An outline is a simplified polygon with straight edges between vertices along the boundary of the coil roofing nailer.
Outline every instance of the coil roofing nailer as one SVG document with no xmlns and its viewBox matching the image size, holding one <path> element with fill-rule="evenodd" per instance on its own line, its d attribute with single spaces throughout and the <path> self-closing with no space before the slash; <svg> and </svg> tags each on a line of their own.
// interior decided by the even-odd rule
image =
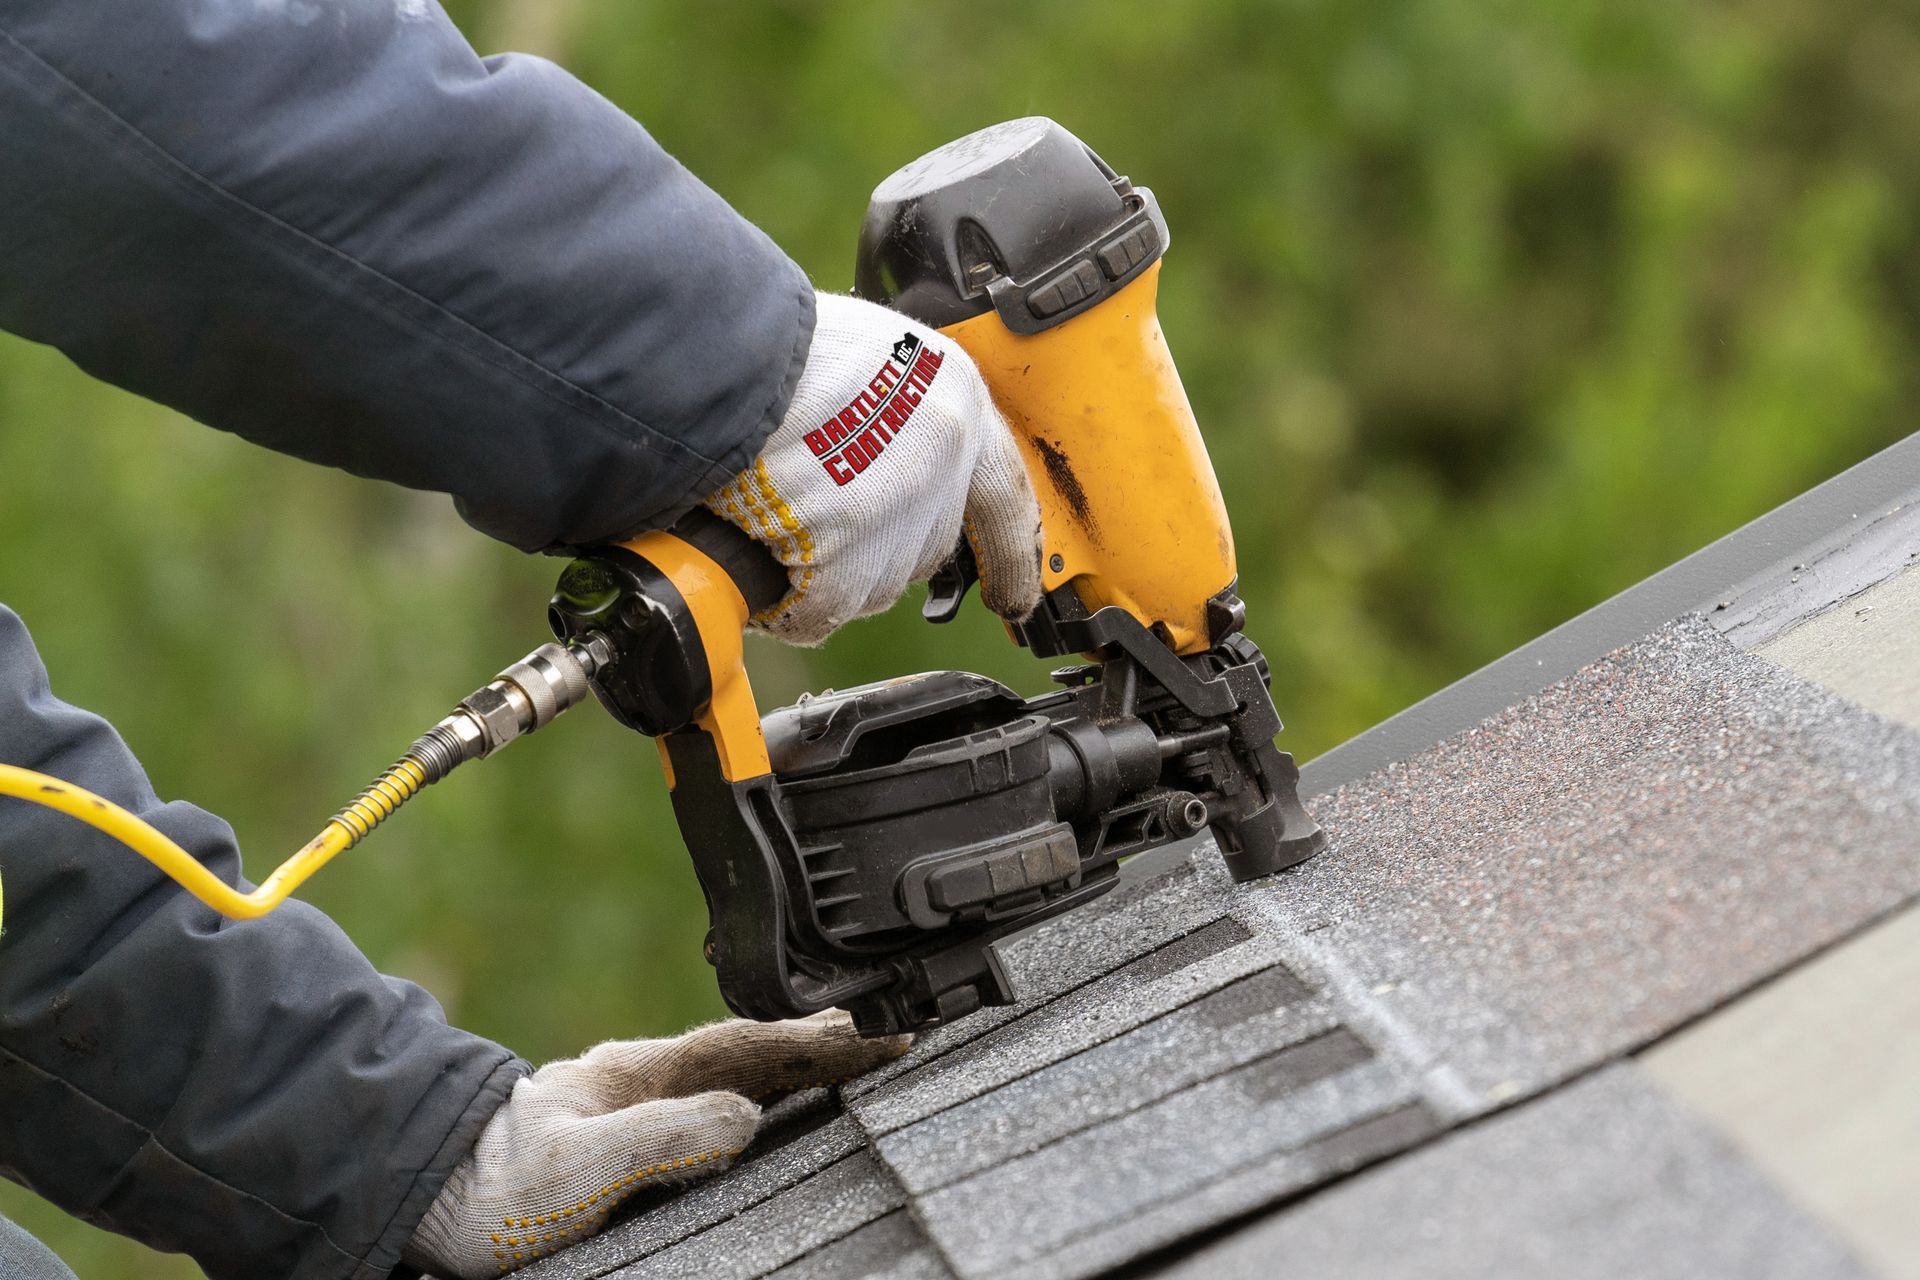
<svg viewBox="0 0 1920 1280">
<path fill-rule="evenodd" d="M 761 547 L 707 513 L 572 563 L 551 602 L 551 621 L 560 639 L 610 648 L 591 678 L 593 692 L 622 723 L 659 738 L 676 814 L 711 911 L 708 953 L 729 1006 L 764 1020 L 844 1006 L 867 1035 L 909 1030 L 1014 999 L 990 944 L 1008 933 L 1086 902 L 1112 887 L 1119 859 L 1210 829 L 1233 876 L 1247 881 L 1302 861 L 1321 848 L 1325 837 L 1298 801 L 1296 766 L 1272 741 L 1280 729 L 1261 652 L 1244 634 L 1231 531 L 1209 458 L 1156 317 L 1155 297 L 1168 230 L 1151 191 L 1130 184 L 1054 121 L 1031 117 L 980 130 L 904 166 L 876 189 L 860 236 L 855 292 L 948 333 L 974 358 L 1015 432 L 1042 507 L 1045 600 L 1011 635 L 1040 659 L 1080 654 L 1085 662 L 1053 673 L 1062 689 L 1028 700 L 982 675 L 942 670 L 820 695 L 760 717 L 741 663 L 741 632 L 749 616 L 785 594 L 786 574 Z M 976 574 L 964 542 L 924 605 L 930 622 L 952 619 Z"/>
</svg>

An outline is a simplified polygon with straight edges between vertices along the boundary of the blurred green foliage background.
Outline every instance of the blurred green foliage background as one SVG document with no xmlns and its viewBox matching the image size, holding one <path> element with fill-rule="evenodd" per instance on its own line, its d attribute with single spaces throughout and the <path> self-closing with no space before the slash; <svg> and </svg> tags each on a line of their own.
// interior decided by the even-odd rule
<svg viewBox="0 0 1920 1280">
<path fill-rule="evenodd" d="M 480 50 L 526 49 L 552 56 L 628 110 L 830 288 L 846 288 L 866 193 L 896 165 L 962 132 L 1021 113 L 1051 114 L 1159 195 L 1174 231 L 1161 312 L 1214 455 L 1236 529 L 1252 631 L 1271 656 L 1290 749 L 1308 758 L 1904 435 L 1920 395 L 1920 149 L 1920 12 L 1912 0 L 1478 0 L 1195 0 L 1072 0 L 885 5 L 846 0 L 465 0 L 452 11 Z M 460 525 L 446 502 L 280 459 L 87 379 L 54 353 L 6 338 L 0 351 L 0 595 L 32 625 L 60 693 L 117 721 L 165 794 L 229 816 L 262 873 L 467 689 L 544 637 L 543 605 L 558 566 L 487 542 Z M 457 1022 L 541 1061 L 611 1036 L 669 1032 L 722 1012 L 699 954 L 704 910 L 669 814 L 653 749 L 591 710 L 428 793 L 391 827 L 319 878 L 310 891 L 383 968 L 426 983 Z M 1045 678 L 983 615 L 935 631 L 905 607 L 809 653 L 751 646 L 763 706 L 806 689 L 936 666 L 972 667 L 1036 692 Z M 193 1267 L 83 1227 L 8 1186 L 0 1210 L 45 1235 L 88 1280 L 198 1275 Z"/>
</svg>

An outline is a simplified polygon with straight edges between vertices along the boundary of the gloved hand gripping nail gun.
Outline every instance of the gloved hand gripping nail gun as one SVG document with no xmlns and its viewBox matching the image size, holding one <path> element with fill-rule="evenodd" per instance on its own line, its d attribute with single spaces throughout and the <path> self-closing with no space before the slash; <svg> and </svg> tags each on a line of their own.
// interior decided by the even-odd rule
<svg viewBox="0 0 1920 1280">
<path fill-rule="evenodd" d="M 1297 768 L 1273 743 L 1280 728 L 1261 651 L 1244 636 L 1231 531 L 1206 450 L 1154 313 L 1167 228 L 1150 190 L 1133 186 L 1055 122 L 1033 117 L 978 131 L 903 167 L 876 189 L 860 238 L 855 292 L 947 333 L 974 359 L 1013 429 L 1040 502 L 1045 540 L 1042 605 L 1010 634 L 1039 658 L 1083 657 L 1053 674 L 1061 689 L 1028 700 L 986 677 L 952 670 L 905 676 L 806 699 L 761 718 L 741 660 L 748 618 L 782 599 L 788 574 L 761 545 L 709 512 L 575 561 L 563 574 L 549 611 L 555 635 L 590 661 L 592 691 L 620 722 L 658 739 L 675 811 L 711 912 L 707 952 L 728 1005 L 743 1016 L 777 1020 L 842 1006 L 867 1036 L 907 1031 L 1015 998 L 991 944 L 1004 935 L 1087 902 L 1113 887 L 1118 860 L 1210 829 L 1235 879 L 1259 878 L 1312 856 L 1325 837 L 1297 800 Z M 923 613 L 933 623 L 952 619 L 977 575 L 965 542 L 931 590 Z"/>
</svg>

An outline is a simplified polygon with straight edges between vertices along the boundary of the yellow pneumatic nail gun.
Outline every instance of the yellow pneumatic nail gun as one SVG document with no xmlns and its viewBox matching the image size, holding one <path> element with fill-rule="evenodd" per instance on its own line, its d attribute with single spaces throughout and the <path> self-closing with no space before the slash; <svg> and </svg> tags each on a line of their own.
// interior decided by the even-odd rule
<svg viewBox="0 0 1920 1280">
<path fill-rule="evenodd" d="M 1246 881 L 1298 863 L 1322 848 L 1325 836 L 1297 800 L 1297 768 L 1272 742 L 1279 729 L 1261 651 L 1244 636 L 1231 531 L 1206 451 L 1154 313 L 1167 227 L 1149 190 L 1134 187 L 1055 122 L 1030 117 L 972 133 L 902 168 L 877 188 L 861 235 L 855 291 L 947 333 L 974 358 L 1017 437 L 1043 513 L 1043 602 L 1011 635 L 1040 658 L 1080 655 L 1086 660 L 1053 673 L 1060 690 L 1027 700 L 987 677 L 951 671 L 906 676 L 807 699 L 761 718 L 741 661 L 749 616 L 782 600 L 789 578 L 770 551 L 703 507 L 673 526 L 572 562 L 549 605 L 556 636 L 465 699 L 255 890 L 234 889 L 159 831 L 105 799 L 28 769 L 0 764 L 0 794 L 58 809 L 116 836 L 218 911 L 241 918 L 263 915 L 422 788 L 548 723 L 592 692 L 620 722 L 658 739 L 677 818 L 711 912 L 708 953 L 727 1004 L 744 1016 L 772 1020 L 843 1006 L 865 1035 L 908 1031 L 1015 998 L 992 945 L 1006 934 L 1084 903 L 1113 887 L 1119 859 L 1210 830 L 1233 877 Z M 822 425 L 827 462 L 853 473 L 884 464 L 882 439 L 858 421 Z M 965 541 L 933 584 L 923 613 L 934 623 L 952 619 L 977 572 Z M 912 349 L 895 351 L 900 387 L 930 374 Z"/>
<path fill-rule="evenodd" d="M 551 602 L 551 625 L 562 640 L 610 650 L 591 676 L 594 693 L 621 722 L 658 738 L 678 820 L 711 910 L 708 954 L 730 1007 L 764 1020 L 844 1006 L 866 1035 L 910 1030 L 1014 998 L 990 944 L 1007 933 L 1090 900 L 1113 886 L 1118 859 L 1211 829 L 1232 875 L 1244 881 L 1298 863 L 1323 847 L 1324 835 L 1297 800 L 1297 768 L 1272 742 L 1279 729 L 1261 653 L 1244 635 L 1231 531 L 1205 447 L 1156 318 L 1154 297 L 1168 230 L 1151 192 L 1131 186 L 1057 123 L 1032 117 L 985 129 L 934 151 L 895 173 L 875 190 L 860 241 L 855 292 L 948 333 L 974 358 L 1018 438 L 1044 516 L 1043 604 L 1012 636 L 1040 658 L 1083 654 L 1086 662 L 1053 673 L 1063 689 L 1027 700 L 985 676 L 949 671 L 897 678 L 807 699 L 761 718 L 741 664 L 741 632 L 751 614 L 781 599 L 788 579 L 764 549 L 709 513 L 573 562 Z M 952 618 L 976 572 L 966 544 L 931 588 L 924 613 L 934 623 Z"/>
</svg>

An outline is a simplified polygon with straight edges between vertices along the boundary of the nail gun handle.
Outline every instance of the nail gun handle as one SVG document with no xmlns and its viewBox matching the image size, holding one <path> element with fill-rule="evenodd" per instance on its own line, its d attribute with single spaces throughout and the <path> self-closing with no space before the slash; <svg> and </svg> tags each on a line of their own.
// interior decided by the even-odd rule
<svg viewBox="0 0 1920 1280">
<path fill-rule="evenodd" d="M 771 772 L 760 720 L 743 661 L 742 636 L 752 613 L 778 603 L 788 591 L 788 573 L 765 547 L 712 512 L 699 507 L 668 530 L 654 531 L 583 556 L 564 571 L 548 611 L 555 634 L 570 641 L 601 635 L 613 652 L 590 679 L 594 694 L 621 723 L 661 740 L 671 784 L 673 769 L 666 751 L 668 737 L 691 732 L 711 738 L 722 774 L 734 782 Z"/>
<path fill-rule="evenodd" d="M 1052 615 L 1056 592 L 1076 601 L 1075 613 L 1119 607 L 1179 655 L 1202 653 L 1218 642 L 1219 599 L 1237 580 L 1232 535 L 1211 461 L 1156 316 L 1157 287 L 1170 232 L 1150 189 L 1135 186 L 1056 122 L 1031 116 L 983 129 L 905 165 L 876 188 L 861 232 L 853 292 L 942 330 L 972 357 L 1015 436 L 1038 501 L 1044 542 L 1042 620 Z M 1041 656 L 1061 656 L 1065 639 L 1030 629 L 1016 638 Z M 930 618 L 948 615 L 965 578 L 951 575 L 929 605 Z"/>
<path fill-rule="evenodd" d="M 767 546 L 704 506 L 696 506 L 670 528 L 669 533 L 705 555 L 722 569 L 740 593 L 751 616 L 778 604 L 790 591 L 789 573 Z"/>
</svg>

